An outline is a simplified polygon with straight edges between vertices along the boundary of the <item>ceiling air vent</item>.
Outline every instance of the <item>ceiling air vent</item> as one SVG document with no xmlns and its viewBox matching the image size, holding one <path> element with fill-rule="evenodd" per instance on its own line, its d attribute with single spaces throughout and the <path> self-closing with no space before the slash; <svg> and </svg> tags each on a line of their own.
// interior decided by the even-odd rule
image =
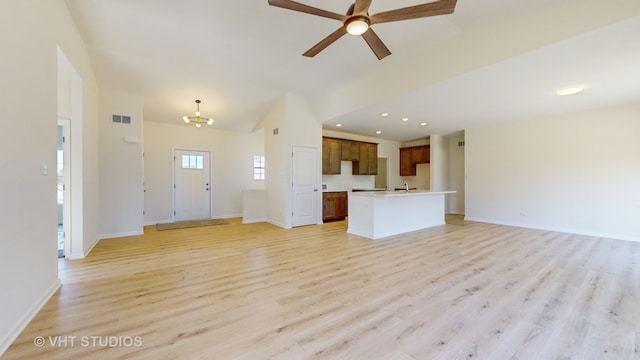
<svg viewBox="0 0 640 360">
<path fill-rule="evenodd" d="M 131 117 L 129 116 L 112 114 L 112 122 L 114 123 L 131 124 Z"/>
</svg>

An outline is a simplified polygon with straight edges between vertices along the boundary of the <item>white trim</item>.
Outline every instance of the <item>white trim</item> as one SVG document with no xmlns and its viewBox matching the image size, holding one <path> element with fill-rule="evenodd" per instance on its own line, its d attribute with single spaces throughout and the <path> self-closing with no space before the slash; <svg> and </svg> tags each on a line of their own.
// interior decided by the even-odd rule
<svg viewBox="0 0 640 360">
<path fill-rule="evenodd" d="M 148 221 L 144 223 L 144 226 L 153 226 L 159 224 L 171 223 L 175 222 L 171 219 L 164 219 L 166 220 L 152 221 Z"/>
<path fill-rule="evenodd" d="M 98 240 L 102 240 L 114 238 L 118 238 L 132 236 L 137 236 L 142 235 L 145 233 L 142 231 L 133 231 L 129 232 L 125 232 L 108 234 L 102 234 Z"/>
<path fill-rule="evenodd" d="M 265 218 L 247 219 L 243 218 L 242 223 L 243 224 L 248 224 L 262 222 L 267 222 L 267 219 Z"/>
<path fill-rule="evenodd" d="M 58 277 L 43 295 L 38 302 L 34 304 L 31 308 L 18 322 L 11 332 L 10 331 L 7 337 L 0 342 L 0 357 L 5 352 L 34 318 L 47 302 L 60 288 L 63 285 Z"/>
<path fill-rule="evenodd" d="M 284 229 L 291 229 L 292 227 L 280 222 L 275 221 L 268 219 L 267 218 L 267 222 L 273 225 L 280 227 Z"/>
<path fill-rule="evenodd" d="M 628 241 L 640 242 L 640 236 L 631 236 L 619 234 L 595 232 L 591 232 L 574 229 L 553 227 L 512 222 L 499 221 L 487 219 L 465 216 L 464 220 L 471 221 L 493 224 L 525 228 L 558 232 L 588 236 Z"/>
</svg>

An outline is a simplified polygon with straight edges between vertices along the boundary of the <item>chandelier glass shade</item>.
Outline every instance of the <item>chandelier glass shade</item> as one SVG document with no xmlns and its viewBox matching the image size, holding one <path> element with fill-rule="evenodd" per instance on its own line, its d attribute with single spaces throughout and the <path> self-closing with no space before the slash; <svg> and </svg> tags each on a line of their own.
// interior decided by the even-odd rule
<svg viewBox="0 0 640 360">
<path fill-rule="evenodd" d="M 195 100 L 196 106 L 197 104 L 197 109 L 195 113 L 195 116 L 183 116 L 183 118 L 184 122 L 188 124 L 191 123 L 195 123 L 196 127 L 200 128 L 203 124 L 212 125 L 214 121 L 213 118 L 210 118 L 202 117 L 200 111 L 199 106 L 201 102 L 201 100 Z"/>
</svg>

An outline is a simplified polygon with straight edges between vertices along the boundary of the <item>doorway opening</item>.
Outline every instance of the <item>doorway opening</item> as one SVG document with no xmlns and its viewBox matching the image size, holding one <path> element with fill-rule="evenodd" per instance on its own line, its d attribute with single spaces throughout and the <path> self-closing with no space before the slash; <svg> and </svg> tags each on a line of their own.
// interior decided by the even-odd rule
<svg viewBox="0 0 640 360">
<path fill-rule="evenodd" d="M 383 189 L 388 190 L 388 158 L 377 158 L 377 168 L 378 170 L 375 176 L 375 188 Z"/>
<path fill-rule="evenodd" d="M 69 161 L 69 120 L 58 120 L 57 131 L 56 169 L 57 181 L 57 217 L 58 221 L 57 238 L 57 242 L 58 258 L 68 257 L 69 242 L 67 235 L 69 232 L 70 216 L 69 177 L 70 172 Z"/>
</svg>

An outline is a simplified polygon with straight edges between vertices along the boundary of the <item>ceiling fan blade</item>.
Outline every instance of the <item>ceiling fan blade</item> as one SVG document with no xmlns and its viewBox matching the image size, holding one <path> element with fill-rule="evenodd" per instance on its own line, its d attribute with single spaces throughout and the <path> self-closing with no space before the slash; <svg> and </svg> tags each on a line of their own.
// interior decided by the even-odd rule
<svg viewBox="0 0 640 360">
<path fill-rule="evenodd" d="M 370 16 L 370 23 L 373 24 L 405 20 L 427 17 L 453 13 L 456 5 L 457 0 L 441 0 L 435 2 L 419 5 L 383 12 Z"/>
<path fill-rule="evenodd" d="M 356 0 L 355 3 L 353 14 L 363 13 L 361 14 L 363 15 L 367 15 L 372 0 Z"/>
<path fill-rule="evenodd" d="M 343 26 L 322 40 L 307 51 L 302 55 L 308 57 L 313 57 L 330 45 L 341 37 L 347 33 L 345 25 Z"/>
<path fill-rule="evenodd" d="M 338 20 L 345 22 L 348 16 L 320 9 L 293 1 L 287 0 L 268 0 L 269 5 L 287 9 L 301 12 L 319 16 Z"/>
<path fill-rule="evenodd" d="M 378 36 L 371 27 L 366 32 L 361 35 L 379 60 L 381 60 L 385 57 L 391 54 L 390 50 L 389 50 Z"/>
</svg>

